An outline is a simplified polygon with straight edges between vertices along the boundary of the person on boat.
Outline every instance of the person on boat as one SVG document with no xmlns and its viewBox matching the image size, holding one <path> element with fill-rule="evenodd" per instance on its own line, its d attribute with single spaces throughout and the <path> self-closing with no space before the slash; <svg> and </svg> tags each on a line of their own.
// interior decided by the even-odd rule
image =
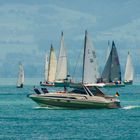
<svg viewBox="0 0 140 140">
<path fill-rule="evenodd" d="M 115 95 L 116 97 L 120 96 L 118 92 L 117 91 Z"/>
<path fill-rule="evenodd" d="M 121 84 L 121 81 L 118 81 L 118 84 Z"/>
<path fill-rule="evenodd" d="M 64 93 L 68 92 L 67 91 L 66 85 L 64 85 Z"/>
<path fill-rule="evenodd" d="M 37 89 L 34 85 L 34 89 L 35 93 L 39 95 L 40 93 L 41 95 L 41 93 L 38 88 Z"/>
<path fill-rule="evenodd" d="M 116 81 L 115 83 L 116 85 L 121 84 L 121 81 Z"/>
<path fill-rule="evenodd" d="M 46 89 L 48 88 L 41 88 L 41 90 L 42 90 L 44 94 L 48 93 L 50 92 Z"/>
</svg>

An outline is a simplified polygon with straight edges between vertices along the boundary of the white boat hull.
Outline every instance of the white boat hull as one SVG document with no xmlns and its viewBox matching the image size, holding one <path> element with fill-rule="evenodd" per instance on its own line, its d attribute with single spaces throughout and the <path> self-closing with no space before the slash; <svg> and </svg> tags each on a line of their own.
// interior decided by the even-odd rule
<svg viewBox="0 0 140 140">
<path fill-rule="evenodd" d="M 42 94 L 40 95 L 34 94 L 27 96 L 30 98 L 34 101 L 41 106 L 46 107 L 66 108 L 81 109 L 99 108 L 120 108 L 120 102 L 117 98 L 113 97 L 105 97 L 93 96 L 93 97 L 86 95 L 80 95 L 72 94 L 68 95 L 67 93 L 50 93 L 46 94 Z"/>
</svg>

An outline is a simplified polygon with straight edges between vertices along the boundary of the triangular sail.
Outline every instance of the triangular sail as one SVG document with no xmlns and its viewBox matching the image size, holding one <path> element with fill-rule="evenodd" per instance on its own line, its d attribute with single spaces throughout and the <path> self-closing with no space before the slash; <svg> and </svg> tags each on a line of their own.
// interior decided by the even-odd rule
<svg viewBox="0 0 140 140">
<path fill-rule="evenodd" d="M 62 31 L 61 39 L 61 43 L 60 46 L 61 44 L 58 58 L 57 68 L 56 77 L 56 82 L 58 80 L 62 80 L 66 79 L 67 75 L 67 59 L 66 52 L 64 44 L 64 38 L 63 33 Z"/>
<path fill-rule="evenodd" d="M 51 44 L 50 55 L 49 59 L 48 72 L 48 77 L 47 81 L 50 82 L 54 82 L 55 80 L 56 73 L 57 61 L 55 52 L 52 45 Z"/>
<path fill-rule="evenodd" d="M 24 69 L 22 64 L 20 62 L 19 65 L 19 72 L 18 77 L 17 86 L 20 86 L 24 84 Z"/>
<path fill-rule="evenodd" d="M 112 48 L 110 52 L 109 56 L 104 69 L 102 75 L 102 81 L 105 82 L 114 82 L 121 81 L 121 71 L 120 66 L 119 59 L 116 47 L 115 46 L 114 40 L 112 43 Z"/>
<path fill-rule="evenodd" d="M 83 72 L 82 83 L 91 83 L 89 84 L 97 83 L 97 79 L 99 78 L 99 72 L 98 68 L 97 57 L 95 51 L 95 47 L 94 49 L 93 44 L 90 37 L 88 35 L 86 30 L 85 35 L 85 40 L 84 49 L 83 64 Z"/>
<path fill-rule="evenodd" d="M 133 81 L 134 70 L 133 67 L 132 58 L 129 52 L 128 53 L 127 59 L 125 72 L 124 79 L 126 81 Z"/>
</svg>

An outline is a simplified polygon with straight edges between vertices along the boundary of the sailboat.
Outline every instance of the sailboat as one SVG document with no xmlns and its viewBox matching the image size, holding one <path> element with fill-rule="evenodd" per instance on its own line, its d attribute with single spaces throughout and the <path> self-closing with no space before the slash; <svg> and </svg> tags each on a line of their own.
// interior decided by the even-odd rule
<svg viewBox="0 0 140 140">
<path fill-rule="evenodd" d="M 54 84 L 55 82 L 55 86 L 63 87 L 64 86 L 69 86 L 70 80 L 70 76 L 68 74 L 67 58 L 66 51 L 64 43 L 64 36 L 62 31 L 61 36 L 60 48 L 59 52 L 58 61 L 56 71 L 56 76 Z"/>
<path fill-rule="evenodd" d="M 105 87 L 112 87 L 123 86 L 125 85 L 121 83 L 121 69 L 118 55 L 117 50 L 115 46 L 114 40 L 112 43 L 112 47 L 108 58 L 103 71 L 102 74 L 101 79 L 104 84 L 105 82 Z"/>
<path fill-rule="evenodd" d="M 124 78 L 124 84 L 132 84 L 133 83 L 134 71 L 133 67 L 132 58 L 129 52 L 128 51 L 128 55 L 127 58 L 125 71 Z"/>
<path fill-rule="evenodd" d="M 24 69 L 22 63 L 19 63 L 19 71 L 17 83 L 17 88 L 23 88 L 24 82 Z"/>
<path fill-rule="evenodd" d="M 55 52 L 53 46 L 51 45 L 50 53 L 49 58 L 49 60 L 47 55 L 46 53 L 45 61 L 44 76 L 44 81 L 39 83 L 41 84 L 39 85 L 44 86 L 54 86 L 54 83 L 56 74 L 56 70 L 57 62 Z"/>
<path fill-rule="evenodd" d="M 99 78 L 100 80 L 100 76 L 98 67 L 97 58 L 96 54 L 95 49 L 93 46 L 92 42 L 89 36 L 88 35 L 87 31 L 85 31 L 85 38 L 84 47 L 83 62 L 82 80 L 82 84 L 84 84 L 89 87 L 90 86 L 96 86 L 103 87 L 104 85 L 104 83 L 97 83 L 98 81 Z M 77 87 L 78 85 L 81 86 L 81 83 L 71 83 L 71 87 L 75 87 L 75 86 Z"/>
</svg>

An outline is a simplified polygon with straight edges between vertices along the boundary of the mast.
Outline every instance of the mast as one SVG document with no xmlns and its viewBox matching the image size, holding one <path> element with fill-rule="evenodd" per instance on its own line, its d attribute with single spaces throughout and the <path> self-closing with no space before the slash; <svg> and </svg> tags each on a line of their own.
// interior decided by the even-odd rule
<svg viewBox="0 0 140 140">
<path fill-rule="evenodd" d="M 111 69 L 112 65 L 112 61 L 113 57 L 112 59 L 113 55 L 112 56 L 114 49 L 115 45 L 113 40 L 112 42 L 112 47 L 110 55 L 110 60 L 111 62 L 109 66 L 110 67 L 109 72 L 109 82 L 112 82 L 111 76 L 112 72 Z"/>
<path fill-rule="evenodd" d="M 48 80 L 48 56 L 46 52 L 45 61 L 45 65 L 44 74 L 45 80 L 44 78 L 45 82 Z"/>
<path fill-rule="evenodd" d="M 47 81 L 49 81 L 49 77 L 50 73 L 49 70 L 50 72 L 50 67 L 51 55 L 53 48 L 51 43 L 51 45 L 49 57 L 48 70 L 48 74 Z"/>
<path fill-rule="evenodd" d="M 85 54 L 87 41 L 87 31 L 86 29 L 85 34 L 84 45 L 84 49 L 83 60 L 83 64 L 82 77 L 82 83 L 84 83 L 84 73 L 85 61 Z"/>
<path fill-rule="evenodd" d="M 83 61 L 83 72 L 82 79 L 82 83 L 86 83 L 90 84 L 97 83 L 97 78 L 99 78 L 99 74 L 97 61 L 96 52 L 92 42 L 92 40 L 88 34 L 86 30 L 85 33 L 85 39 L 84 46 Z"/>
<path fill-rule="evenodd" d="M 117 81 L 121 81 L 121 71 L 119 59 L 116 47 L 115 48 L 115 44 L 113 40 L 112 45 L 113 49 L 112 54 L 112 59 L 111 72 L 112 72 L 111 75 L 111 80 L 116 82 Z"/>
</svg>

